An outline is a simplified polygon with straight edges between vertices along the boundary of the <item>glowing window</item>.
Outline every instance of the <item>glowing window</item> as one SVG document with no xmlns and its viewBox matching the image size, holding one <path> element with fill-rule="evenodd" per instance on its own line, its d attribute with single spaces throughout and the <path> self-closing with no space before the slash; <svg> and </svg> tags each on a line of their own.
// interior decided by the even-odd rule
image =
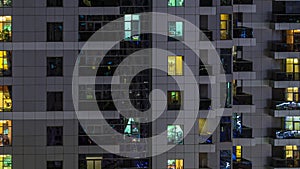
<svg viewBox="0 0 300 169">
<path fill-rule="evenodd" d="M 299 71 L 299 64 L 300 66 L 299 61 L 297 58 L 289 58 L 287 59 L 286 60 L 286 72 L 291 73 L 296 72 L 294 73 L 298 73 Z"/>
<path fill-rule="evenodd" d="M 0 155 L 0 169 L 12 169 L 12 156 L 10 155 Z"/>
<path fill-rule="evenodd" d="M 231 15 L 227 14 L 220 14 L 220 39 L 222 40 L 226 40 L 231 39 Z"/>
<path fill-rule="evenodd" d="M 12 135 L 12 124 L 11 120 L 0 120 L 0 146 L 9 146 L 11 145 Z"/>
<path fill-rule="evenodd" d="M 183 167 L 183 159 L 175 159 L 173 160 L 168 160 L 168 167 L 166 168 L 171 169 L 183 169 L 184 165 Z"/>
<path fill-rule="evenodd" d="M 183 104 L 182 104 L 183 102 L 181 98 L 181 92 L 179 91 L 169 91 L 168 94 L 168 110 L 178 110 L 183 109 Z"/>
<path fill-rule="evenodd" d="M 183 144 L 183 139 L 184 135 L 182 134 L 184 134 L 183 125 L 168 125 L 167 128 L 167 134 L 168 144 Z"/>
<path fill-rule="evenodd" d="M 175 76 L 183 75 L 183 56 L 168 56 L 168 75 L 173 76 L 177 75 Z"/>
<path fill-rule="evenodd" d="M 11 76 L 12 74 L 11 67 L 12 69 L 12 59 L 11 55 L 12 56 L 10 51 L 0 51 L 0 76 Z"/>
<path fill-rule="evenodd" d="M 296 145 L 287 145 L 283 148 L 285 148 L 285 155 L 286 159 L 293 159 L 294 157 L 294 153 L 295 155 L 297 154 L 293 152 L 296 151 L 294 152 L 298 151 L 298 149 Z"/>
<path fill-rule="evenodd" d="M 296 130 L 300 131 L 300 116 L 287 116 L 286 118 L 285 116 L 284 126 L 285 124 L 284 128 L 287 130 Z"/>
<path fill-rule="evenodd" d="M 124 130 L 124 134 L 125 134 L 130 137 L 132 138 L 132 142 L 139 142 L 140 140 L 140 126 L 139 119 L 135 118 L 130 118 L 126 120 L 127 122 Z"/>
<path fill-rule="evenodd" d="M 299 100 L 299 89 L 296 87 L 290 87 L 292 88 L 287 88 L 286 91 L 286 101 L 291 101 L 298 102 Z"/>
<path fill-rule="evenodd" d="M 183 29 L 184 25 L 183 22 L 169 22 L 168 25 L 168 29 L 169 31 L 168 36 L 170 37 L 169 40 L 175 40 L 177 39 L 182 40 L 183 38 Z"/>
<path fill-rule="evenodd" d="M 12 29 L 12 17 L 10 16 L 0 16 L 0 41 L 11 41 Z"/>
<path fill-rule="evenodd" d="M 139 35 L 140 33 L 140 16 L 138 15 L 128 14 L 124 16 L 124 40 L 129 41 L 139 41 L 140 39 Z"/>
<path fill-rule="evenodd" d="M 11 91 L 11 87 L 9 86 L 0 86 L 0 111 L 2 111 L 3 113 L 3 111 L 7 112 L 12 111 L 12 102 L 11 95 L 12 97 Z"/>
<path fill-rule="evenodd" d="M 11 7 L 12 5 L 12 0 L 4 0 L 0 1 L 0 7 Z"/>
<path fill-rule="evenodd" d="M 184 0 L 168 0 L 168 6 L 173 7 L 185 6 L 184 5 Z"/>
</svg>

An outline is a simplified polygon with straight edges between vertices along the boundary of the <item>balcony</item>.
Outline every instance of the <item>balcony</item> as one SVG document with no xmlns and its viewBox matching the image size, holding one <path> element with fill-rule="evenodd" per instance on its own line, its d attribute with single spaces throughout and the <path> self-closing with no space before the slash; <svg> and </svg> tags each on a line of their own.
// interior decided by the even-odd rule
<svg viewBox="0 0 300 169">
<path fill-rule="evenodd" d="M 239 93 L 234 96 L 233 97 L 233 110 L 231 111 L 236 112 L 247 113 L 251 113 L 255 112 L 256 108 L 256 107 L 257 106 L 253 105 L 252 100 L 252 95 L 244 93 Z"/>
<path fill-rule="evenodd" d="M 271 165 L 273 169 L 286 168 L 295 168 L 300 167 L 300 160 L 296 159 L 284 159 L 277 157 L 273 157 L 272 159 L 272 163 Z"/>
<path fill-rule="evenodd" d="M 199 12 L 201 12 L 198 14 L 203 15 L 216 15 L 216 7 L 213 6 L 213 1 L 211 0 L 200 0 L 200 8 Z"/>
<path fill-rule="evenodd" d="M 285 101 L 274 101 L 273 99 L 271 106 L 271 110 L 270 114 L 274 116 L 275 117 L 279 117 L 294 116 L 298 116 L 300 111 L 300 103 Z"/>
<path fill-rule="evenodd" d="M 243 127 L 239 130 L 234 129 L 233 132 L 233 141 L 232 141 L 234 146 L 240 145 L 243 146 L 254 146 L 256 145 L 255 138 L 252 137 L 252 128 L 247 127 L 245 126 L 241 126 Z"/>
<path fill-rule="evenodd" d="M 281 88 L 296 87 L 300 87 L 300 73 L 295 73 L 279 72 L 275 70 L 276 71 L 272 73 L 271 81 L 270 82 L 270 86 L 274 88 Z"/>
<path fill-rule="evenodd" d="M 253 36 L 253 30 L 252 28 L 242 27 L 235 27 L 237 28 L 233 28 L 233 41 L 234 45 L 239 46 L 255 46 L 256 44 L 256 40 Z"/>
<path fill-rule="evenodd" d="M 280 42 L 273 42 L 272 44 L 271 53 L 270 51 L 271 57 L 273 57 L 275 59 L 279 59 L 296 58 L 300 58 L 300 44 L 288 44 Z"/>
<path fill-rule="evenodd" d="M 272 18 L 271 28 L 275 30 L 287 30 L 298 29 L 300 25 L 300 14 L 273 14 L 273 20 Z"/>
<path fill-rule="evenodd" d="M 240 59 L 236 59 L 238 60 L 233 61 L 233 79 L 241 80 L 246 79 L 256 79 L 256 73 L 251 71 L 253 71 L 253 63 L 250 61 Z"/>
<path fill-rule="evenodd" d="M 233 105 L 252 105 L 252 95 L 244 93 L 239 93 L 234 96 L 233 97 Z"/>
<path fill-rule="evenodd" d="M 253 0 L 233 0 L 233 12 L 251 13 L 255 13 L 256 11 L 256 6 L 257 5 L 253 4 Z"/>
<path fill-rule="evenodd" d="M 272 145 L 277 146 L 294 145 L 299 145 L 300 143 L 300 131 L 294 130 L 290 130 L 274 129 L 274 134 L 273 139 L 270 140 Z"/>
<path fill-rule="evenodd" d="M 233 160 L 233 169 L 241 169 L 239 168 L 246 169 L 252 169 L 252 162 L 248 160 L 241 158 L 243 159 L 239 159 Z"/>
</svg>

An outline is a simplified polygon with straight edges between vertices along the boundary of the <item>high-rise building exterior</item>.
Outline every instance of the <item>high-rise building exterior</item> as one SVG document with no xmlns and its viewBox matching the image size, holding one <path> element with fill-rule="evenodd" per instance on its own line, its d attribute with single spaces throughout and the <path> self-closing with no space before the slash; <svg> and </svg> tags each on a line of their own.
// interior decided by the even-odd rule
<svg viewBox="0 0 300 169">
<path fill-rule="evenodd" d="M 293 0 L 26 0 L 0 0 L 0 169 L 131 169 L 136 168 L 169 169 L 229 169 L 300 168 L 300 110 L 299 93 L 300 81 L 299 67 L 300 17 L 300 2 Z M 211 46 L 216 50 L 226 78 L 222 78 L 214 67 L 213 52 L 204 46 Z M 109 51 L 92 47 L 100 40 L 104 44 L 117 41 Z M 201 58 L 187 45 L 183 41 L 193 42 Z M 216 130 L 210 131 L 207 125 L 212 122 L 217 122 Z M 160 13 L 158 18 L 141 14 L 145 12 Z M 196 80 L 199 91 L 193 87 L 190 72 Z M 189 29 L 188 24 L 194 24 L 202 33 Z M 215 94 L 225 98 L 217 105 Z M 149 33 L 157 29 L 168 36 Z M 100 109 L 104 119 L 97 120 L 96 116 Z M 216 89 L 216 83 L 220 83 L 224 88 Z M 109 151 L 102 146 L 107 145 L 115 151 Z M 160 135 L 164 137 L 151 140 L 147 139 Z M 199 106 L 190 104 L 199 99 Z M 102 32 L 96 33 L 100 28 L 106 28 Z M 216 111 L 214 104 L 222 111 Z M 198 92 L 191 94 L 188 89 Z M 193 123 L 185 123 L 187 118 Z M 198 35 L 191 37 L 193 31 Z M 182 113 L 180 120 L 175 119 Z M 159 115 L 159 119 L 150 120 Z"/>
</svg>

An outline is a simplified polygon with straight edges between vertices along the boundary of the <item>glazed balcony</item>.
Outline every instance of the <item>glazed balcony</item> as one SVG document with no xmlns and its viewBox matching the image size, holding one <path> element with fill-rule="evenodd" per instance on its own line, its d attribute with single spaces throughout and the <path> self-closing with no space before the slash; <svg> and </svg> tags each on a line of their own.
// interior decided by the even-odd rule
<svg viewBox="0 0 300 169">
<path fill-rule="evenodd" d="M 207 98 L 200 98 L 199 110 L 210 110 L 211 108 L 211 99 Z"/>
<path fill-rule="evenodd" d="M 271 54 L 270 52 L 272 58 L 276 59 L 280 59 L 295 58 L 300 58 L 300 44 L 289 44 L 281 42 L 274 42 L 272 43 Z"/>
<path fill-rule="evenodd" d="M 253 71 L 253 63 L 250 61 L 239 59 L 233 61 L 233 79 L 241 80 L 246 79 L 256 79 L 256 73 L 251 71 Z"/>
<path fill-rule="evenodd" d="M 256 6 L 257 5 L 253 4 L 253 0 L 233 0 L 233 12 L 237 12 L 250 13 L 255 13 L 256 11 Z"/>
<path fill-rule="evenodd" d="M 244 93 L 239 93 L 234 96 L 233 97 L 233 105 L 252 105 L 252 95 Z"/>
<path fill-rule="evenodd" d="M 271 23 L 271 28 L 275 30 L 287 30 L 298 29 L 300 25 L 300 14 L 286 13 L 287 14 L 283 13 L 285 14 L 273 14 L 272 25 Z"/>
<path fill-rule="evenodd" d="M 248 160 L 242 158 L 242 159 L 233 160 L 233 169 L 241 169 L 239 168 L 246 169 L 252 169 L 252 162 Z"/>
<path fill-rule="evenodd" d="M 300 167 L 300 160 L 294 159 L 283 159 L 278 157 L 274 157 L 272 158 L 272 162 L 271 166 L 273 169 L 286 168 L 296 168 Z"/>
<path fill-rule="evenodd" d="M 256 40 L 253 36 L 253 28 L 243 27 L 235 27 L 237 28 L 233 28 L 233 41 L 234 45 L 239 46 L 255 46 L 256 44 Z"/>
<path fill-rule="evenodd" d="M 294 145 L 299 145 L 300 141 L 300 131 L 294 130 L 275 129 L 274 129 L 273 130 L 274 135 L 273 136 L 270 140 L 271 141 L 270 143 L 275 146 L 279 146 Z"/>
<path fill-rule="evenodd" d="M 200 30 L 204 33 L 202 34 L 200 34 L 200 40 L 201 41 L 206 41 L 207 39 L 211 41 L 213 41 L 213 31 L 209 30 Z M 202 35 L 204 34 L 206 36 L 201 36 Z"/>
</svg>

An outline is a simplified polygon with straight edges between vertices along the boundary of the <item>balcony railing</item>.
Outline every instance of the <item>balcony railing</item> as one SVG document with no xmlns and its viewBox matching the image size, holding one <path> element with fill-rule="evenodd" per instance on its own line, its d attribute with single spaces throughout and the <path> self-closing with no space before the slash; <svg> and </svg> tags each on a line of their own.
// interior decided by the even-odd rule
<svg viewBox="0 0 300 169">
<path fill-rule="evenodd" d="M 276 130 L 275 128 L 275 136 L 273 136 L 277 139 L 300 139 L 300 131 L 294 130 L 284 130 L 278 129 Z"/>
<path fill-rule="evenodd" d="M 211 0 L 200 0 L 200 7 L 212 7 L 213 5 L 213 1 Z"/>
<path fill-rule="evenodd" d="M 273 99 L 272 104 L 272 109 L 279 110 L 300 110 L 300 103 L 288 101 L 274 101 Z"/>
<path fill-rule="evenodd" d="M 278 23 L 300 23 L 300 14 L 273 14 L 273 22 Z"/>
<path fill-rule="evenodd" d="M 233 28 L 233 38 L 253 38 L 253 30 L 252 28 L 242 27 L 236 27 L 238 28 Z"/>
<path fill-rule="evenodd" d="M 210 110 L 211 108 L 211 99 L 207 98 L 200 98 L 199 110 Z"/>
<path fill-rule="evenodd" d="M 253 0 L 233 0 L 233 4 L 253 4 Z"/>
<path fill-rule="evenodd" d="M 233 97 L 233 105 L 252 105 L 252 95 L 244 93 L 241 93 L 237 94 L 234 96 Z"/>
<path fill-rule="evenodd" d="M 233 138 L 252 138 L 252 128 L 246 127 L 244 126 L 243 125 L 241 130 L 238 130 L 234 129 L 233 132 Z"/>
<path fill-rule="evenodd" d="M 233 160 L 233 169 L 241 169 L 239 168 L 246 169 L 252 169 L 252 162 L 248 160 L 244 159 L 235 159 L 237 160 Z"/>
<path fill-rule="evenodd" d="M 272 45 L 272 49 L 270 50 L 277 52 L 300 52 L 300 44 L 288 44 L 280 42 L 274 42 Z"/>
<path fill-rule="evenodd" d="M 273 72 L 272 76 L 272 80 L 279 81 L 299 81 L 300 79 L 300 73 L 295 73 L 279 72 Z"/>
<path fill-rule="evenodd" d="M 236 72 L 251 71 L 253 70 L 253 63 L 251 61 L 243 60 L 237 60 L 233 62 L 233 71 Z"/>
<path fill-rule="evenodd" d="M 212 144 L 212 138 L 211 133 L 209 137 L 207 136 L 210 134 L 200 134 L 199 137 L 199 143 L 202 144 Z"/>
<path fill-rule="evenodd" d="M 276 158 L 272 158 L 272 166 L 278 168 L 293 168 L 300 167 L 300 160 L 298 159 L 283 159 L 275 157 Z"/>
<path fill-rule="evenodd" d="M 204 33 L 202 34 L 200 34 L 200 40 L 202 41 L 206 41 L 207 39 L 211 41 L 213 41 L 213 31 L 209 30 L 200 30 Z"/>
</svg>

